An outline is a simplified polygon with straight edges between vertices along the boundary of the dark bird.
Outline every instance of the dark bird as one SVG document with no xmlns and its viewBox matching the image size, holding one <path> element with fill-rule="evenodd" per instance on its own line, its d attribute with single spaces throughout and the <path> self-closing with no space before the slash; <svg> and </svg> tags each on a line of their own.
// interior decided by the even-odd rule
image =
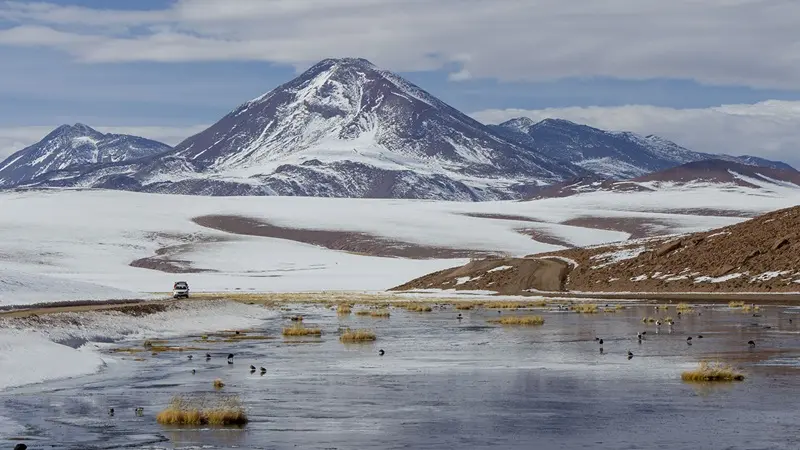
<svg viewBox="0 0 800 450">
<path fill-rule="evenodd" d="M 748 340 L 748 344 L 750 348 L 754 348 L 755 346 L 755 342 L 753 340 L 750 340 L 749 342 Z"/>
<path fill-rule="evenodd" d="M 210 360 L 211 359 L 211 355 L 208 353 L 206 353 L 205 357 L 206 361 Z"/>
<path fill-rule="evenodd" d="M 235 330 L 235 335 L 239 335 L 240 333 L 241 332 L 237 330 L 236 332 Z"/>
<path fill-rule="evenodd" d="M 250 365 L 250 369 L 251 371 L 255 371 L 256 369 L 254 365 Z"/>
<path fill-rule="evenodd" d="M 193 375 L 196 374 L 196 369 L 192 369 L 192 373 Z"/>
<path fill-rule="evenodd" d="M 682 313 L 679 311 L 677 313 L 678 316 L 681 316 Z"/>
<path fill-rule="evenodd" d="M 604 343 L 603 339 L 600 339 L 599 342 L 600 346 L 601 345 Z"/>
<path fill-rule="evenodd" d="M 642 335 L 646 335 L 646 331 L 644 331 L 643 330 Z"/>
<path fill-rule="evenodd" d="M 600 346 L 599 351 L 602 355 L 604 352 L 604 351 L 603 347 L 601 347 Z"/>
<path fill-rule="evenodd" d="M 385 353 L 383 349 L 380 349 L 378 353 L 381 356 L 383 356 Z"/>
<path fill-rule="evenodd" d="M 595 337 L 595 341 L 599 341 L 601 339 L 599 337 Z"/>
<path fill-rule="evenodd" d="M 688 345 L 692 345 L 692 340 L 691 335 L 689 338 L 688 336 L 686 341 Z"/>
<path fill-rule="evenodd" d="M 193 359 L 193 355 L 189 355 L 186 357 L 190 360 Z"/>
<path fill-rule="evenodd" d="M 233 355 L 232 353 L 228 355 L 227 359 L 227 363 L 229 364 L 233 364 L 234 353 Z"/>
<path fill-rule="evenodd" d="M 633 354 L 630 350 L 628 350 L 627 355 L 628 360 L 632 359 L 634 355 Z"/>
<path fill-rule="evenodd" d="M 115 411 L 114 412 L 114 408 L 109 408 L 109 415 L 112 416 L 113 416 Z"/>
<path fill-rule="evenodd" d="M 13 450 L 27 450 L 27 445 L 22 443 L 17 443 L 19 444 L 16 444 Z"/>
<path fill-rule="evenodd" d="M 702 339 L 704 337 L 702 335 L 698 335 L 698 339 Z"/>
<path fill-rule="evenodd" d="M 790 317 L 789 321 L 790 325 L 792 323 L 792 319 Z"/>
<path fill-rule="evenodd" d="M 260 372 L 262 376 L 267 372 L 267 369 L 262 366 L 261 368 L 260 366 Z"/>
</svg>

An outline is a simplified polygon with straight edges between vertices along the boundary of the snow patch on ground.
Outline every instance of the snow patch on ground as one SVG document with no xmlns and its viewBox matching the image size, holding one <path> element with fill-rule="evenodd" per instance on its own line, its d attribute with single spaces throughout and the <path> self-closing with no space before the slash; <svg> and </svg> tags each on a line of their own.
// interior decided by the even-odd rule
<svg viewBox="0 0 800 450">
<path fill-rule="evenodd" d="M 750 281 L 751 283 L 759 281 L 768 281 L 777 277 L 790 274 L 793 271 L 769 271 L 753 277 L 752 277 Z"/>
<path fill-rule="evenodd" d="M 0 333 L 0 390 L 16 386 L 41 382 L 52 379 L 67 378 L 93 373 L 105 364 L 99 354 L 87 349 L 75 349 L 51 341 L 41 333 L 33 331 L 5 330 Z"/>
<path fill-rule="evenodd" d="M 148 295 L 131 291 L 122 290 L 96 284 L 72 280 L 56 276 L 50 276 L 42 274 L 31 274 L 0 268 L 0 306 L 41 303 L 55 301 L 92 300 L 127 299 L 137 299 L 149 297 Z"/>
<path fill-rule="evenodd" d="M 602 263 L 590 267 L 593 269 L 597 269 L 618 263 L 622 261 L 632 259 L 637 257 L 646 251 L 646 246 L 636 247 L 595 255 L 590 258 L 592 260 L 599 261 Z"/>
<path fill-rule="evenodd" d="M 509 266 L 505 265 L 503 266 L 499 266 L 494 268 L 487 271 L 487 273 L 489 273 L 513 269 L 513 266 Z"/>
<path fill-rule="evenodd" d="M 730 274 L 718 277 L 702 276 L 695 278 L 694 283 L 702 283 L 706 282 L 713 283 L 720 283 L 728 281 L 742 277 L 745 274 L 739 273 Z"/>
<path fill-rule="evenodd" d="M 58 379 L 69 378 L 92 373 L 115 359 L 107 355 L 101 355 L 96 351 L 104 345 L 92 342 L 123 341 L 179 337 L 191 334 L 257 326 L 265 319 L 276 317 L 278 312 L 258 306 L 220 300 L 216 301 L 193 301 L 178 304 L 176 308 L 143 316 L 135 316 L 113 311 L 95 311 L 41 315 L 34 321 L 19 319 L 8 319 L 0 323 L 0 389 Z M 57 342 L 78 342 L 84 340 L 88 342 L 76 349 Z"/>
<path fill-rule="evenodd" d="M 630 281 L 636 282 L 640 281 L 644 281 L 648 279 L 648 276 L 644 274 L 634 277 L 630 278 Z"/>
</svg>

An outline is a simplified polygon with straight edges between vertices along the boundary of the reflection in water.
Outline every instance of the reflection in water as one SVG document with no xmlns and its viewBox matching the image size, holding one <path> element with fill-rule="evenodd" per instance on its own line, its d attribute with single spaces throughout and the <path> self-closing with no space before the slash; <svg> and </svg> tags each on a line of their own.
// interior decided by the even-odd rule
<svg viewBox="0 0 800 450">
<path fill-rule="evenodd" d="M 451 309 L 423 314 L 394 310 L 390 319 L 378 320 L 367 317 L 337 317 L 335 311 L 308 306 L 292 308 L 307 324 L 323 328 L 322 339 L 281 340 L 282 319 L 265 320 L 263 330 L 278 339 L 208 343 L 189 360 L 186 354 L 164 352 L 137 363 L 116 355 L 102 374 L 0 393 L 0 414 L 26 426 L 25 435 L 55 449 L 90 448 L 349 448 L 370 449 L 403 448 L 619 449 L 660 448 L 794 448 L 796 424 L 800 419 L 793 395 L 799 387 L 800 333 L 777 308 L 765 308 L 758 319 L 723 307 L 702 309 L 702 315 L 683 314 L 670 329 L 641 322 L 643 315 L 653 315 L 652 307 L 632 307 L 613 314 L 581 314 L 553 311 L 536 311 L 545 317 L 545 326 L 525 328 L 488 326 L 486 319 L 497 315 L 496 311 L 461 311 L 461 321 Z M 238 395 L 246 407 L 250 421 L 244 428 L 162 427 L 154 419 L 175 394 Z M 747 375 L 745 382 L 714 384 L 682 383 L 679 372 L 693 367 L 702 359 L 728 361 L 741 367 Z M 338 341 L 339 325 L 374 329 L 379 339 L 374 343 L 344 345 Z M 215 355 L 237 354 L 233 365 L 221 357 L 203 360 L 207 351 Z M 199 345 L 188 338 L 170 341 L 175 345 Z M 211 384 L 216 377 L 226 385 L 217 393 Z M 250 366 L 267 368 L 267 373 L 251 373 Z M 747 340 L 758 341 L 758 348 L 748 349 Z M 106 413 L 111 406 L 117 411 L 112 418 Z M 658 315 L 677 317 L 673 310 Z"/>
</svg>

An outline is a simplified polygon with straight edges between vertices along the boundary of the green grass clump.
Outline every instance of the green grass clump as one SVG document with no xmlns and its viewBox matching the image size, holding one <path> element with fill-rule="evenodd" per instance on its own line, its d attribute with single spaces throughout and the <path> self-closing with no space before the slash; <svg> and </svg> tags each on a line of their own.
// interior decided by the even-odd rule
<svg viewBox="0 0 800 450">
<path fill-rule="evenodd" d="M 340 341 L 345 343 L 358 342 L 367 342 L 376 340 L 376 335 L 373 331 L 366 329 L 360 329 L 352 330 L 348 328 L 340 335 Z"/>
<path fill-rule="evenodd" d="M 371 315 L 371 311 L 369 310 L 359 310 L 354 313 L 358 316 L 367 316 Z"/>
<path fill-rule="evenodd" d="M 347 315 L 351 314 L 352 310 L 350 305 L 346 304 L 340 304 L 337 306 L 337 310 L 336 310 L 338 315 Z"/>
<path fill-rule="evenodd" d="M 205 425 L 228 426 L 245 425 L 248 421 L 247 416 L 241 402 L 238 397 L 217 398 L 212 403 L 197 399 L 193 400 L 178 396 L 174 396 L 166 408 L 156 415 L 157 422 L 163 425 Z"/>
<path fill-rule="evenodd" d="M 686 382 L 727 382 L 744 380 L 744 375 L 737 371 L 732 367 L 726 364 L 720 363 L 710 363 L 706 361 L 701 361 L 698 368 L 694 370 L 686 371 L 681 374 L 681 379 Z"/>
<path fill-rule="evenodd" d="M 297 325 L 295 326 L 283 328 L 282 333 L 283 337 L 289 337 L 312 336 L 321 336 L 322 332 L 320 328 L 307 328 L 301 325 Z"/>
<path fill-rule="evenodd" d="M 542 316 L 508 316 L 503 318 L 488 320 L 492 323 L 497 323 L 503 325 L 543 325 L 545 321 Z"/>
</svg>

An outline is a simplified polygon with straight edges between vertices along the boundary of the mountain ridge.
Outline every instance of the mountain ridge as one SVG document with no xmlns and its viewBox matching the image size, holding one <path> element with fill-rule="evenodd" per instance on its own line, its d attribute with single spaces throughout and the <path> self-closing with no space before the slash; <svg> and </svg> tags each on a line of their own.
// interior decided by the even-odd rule
<svg viewBox="0 0 800 450">
<path fill-rule="evenodd" d="M 68 162 L 69 150 L 60 162 L 7 178 L 4 187 L 71 187 L 119 189 L 147 192 L 210 195 L 290 195 L 344 197 L 408 198 L 472 201 L 521 199 L 546 186 L 581 177 L 631 179 L 691 161 L 707 159 L 715 156 L 692 151 L 657 136 L 642 136 L 627 132 L 610 132 L 556 118 L 535 122 L 528 118 L 514 118 L 500 125 L 484 125 L 410 82 L 361 58 L 324 59 L 294 78 L 257 97 L 241 104 L 206 129 L 163 151 L 103 158 L 77 157 Z M 82 124 L 57 128 L 35 146 L 66 131 L 88 134 L 91 128 Z M 771 164 L 762 158 L 747 157 L 752 164 Z"/>
</svg>

